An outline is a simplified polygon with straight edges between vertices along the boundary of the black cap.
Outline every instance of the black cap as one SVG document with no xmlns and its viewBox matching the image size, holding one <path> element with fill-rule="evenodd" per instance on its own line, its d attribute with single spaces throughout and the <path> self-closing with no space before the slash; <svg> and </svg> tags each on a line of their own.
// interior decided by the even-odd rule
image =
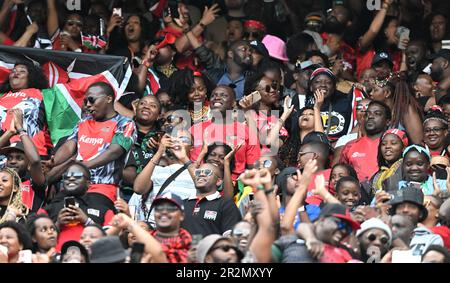
<svg viewBox="0 0 450 283">
<path fill-rule="evenodd" d="M 275 182 L 278 187 L 281 191 L 282 194 L 286 194 L 287 192 L 287 176 L 289 175 L 296 174 L 297 172 L 297 168 L 295 167 L 288 167 L 284 169 L 276 176 Z"/>
<path fill-rule="evenodd" d="M 76 247 L 80 250 L 81 254 L 85 257 L 86 263 L 89 263 L 89 254 L 87 250 L 82 244 L 77 241 L 68 241 L 64 243 L 61 248 L 61 261 L 63 257 L 66 254 L 70 247 Z"/>
<path fill-rule="evenodd" d="M 10 144 L 9 146 L 3 147 L 0 151 L 1 154 L 5 155 L 12 151 L 19 151 L 24 152 L 24 146 L 22 142 L 20 140 L 19 142 L 15 142 Z"/>
<path fill-rule="evenodd" d="M 91 247 L 91 263 L 115 263 L 124 262 L 127 256 L 127 254 L 118 236 L 108 236 L 100 239 L 93 243 Z"/>
<path fill-rule="evenodd" d="M 424 196 L 423 192 L 419 189 L 411 186 L 407 186 L 406 188 L 397 190 L 398 191 L 394 194 L 394 198 L 388 202 L 391 206 L 389 213 L 394 216 L 397 205 L 407 202 L 412 203 L 418 206 L 421 211 L 421 215 L 419 221 L 420 222 L 426 219 L 428 212 L 426 208 L 423 204 Z"/>
<path fill-rule="evenodd" d="M 385 61 L 389 64 L 391 68 L 394 66 L 393 62 L 390 56 L 387 52 L 379 52 L 373 57 L 372 61 L 371 66 L 373 66 L 383 61 Z"/>
<path fill-rule="evenodd" d="M 250 42 L 249 45 L 260 54 L 265 57 L 269 57 L 269 53 L 267 49 L 264 44 L 260 41 L 256 40 L 254 40 Z"/>
<path fill-rule="evenodd" d="M 437 52 L 437 53 L 430 55 L 430 60 L 433 60 L 437 58 L 443 58 L 450 62 L 450 49 L 442 49 Z"/>
</svg>

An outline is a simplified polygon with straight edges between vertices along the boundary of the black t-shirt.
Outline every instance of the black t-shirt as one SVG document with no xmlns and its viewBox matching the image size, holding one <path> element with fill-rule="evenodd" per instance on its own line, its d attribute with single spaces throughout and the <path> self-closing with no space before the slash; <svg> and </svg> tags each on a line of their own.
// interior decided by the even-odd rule
<svg viewBox="0 0 450 283">
<path fill-rule="evenodd" d="M 241 220 L 241 215 L 237 207 L 231 199 L 220 197 L 220 193 L 216 193 L 214 199 L 213 194 L 209 196 L 210 200 L 203 198 L 200 202 L 196 199 L 188 199 L 184 201 L 185 216 L 184 220 L 181 224 L 181 227 L 185 229 L 193 235 L 198 234 L 205 236 L 212 234 L 222 234 L 227 231 L 232 229 L 233 226 Z"/>
</svg>

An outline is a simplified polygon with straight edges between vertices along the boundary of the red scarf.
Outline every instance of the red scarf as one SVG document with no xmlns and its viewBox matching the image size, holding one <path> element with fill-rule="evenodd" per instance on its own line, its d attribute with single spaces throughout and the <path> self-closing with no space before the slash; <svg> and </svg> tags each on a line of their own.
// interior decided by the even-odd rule
<svg viewBox="0 0 450 283">
<path fill-rule="evenodd" d="M 178 235 L 174 237 L 168 238 L 159 237 L 156 230 L 149 232 L 154 237 L 160 242 L 165 253 L 167 257 L 169 263 L 187 263 L 188 252 L 191 246 L 192 238 L 191 233 L 180 227 Z"/>
</svg>

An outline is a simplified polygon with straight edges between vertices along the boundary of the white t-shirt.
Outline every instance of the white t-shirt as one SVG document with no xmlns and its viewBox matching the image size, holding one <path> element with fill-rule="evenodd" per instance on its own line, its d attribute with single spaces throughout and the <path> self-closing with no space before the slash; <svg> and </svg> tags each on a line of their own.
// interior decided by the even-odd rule
<svg viewBox="0 0 450 283">
<path fill-rule="evenodd" d="M 186 169 L 169 184 L 162 193 L 162 195 L 169 192 L 177 195 L 183 200 L 188 198 L 192 195 L 196 195 L 196 188 L 189 171 Z M 180 168 L 184 165 L 178 164 L 173 164 L 165 167 L 160 166 L 156 166 L 153 172 L 151 179 L 153 183 L 153 189 L 145 203 L 148 211 L 150 208 L 151 204 L 162 186 L 166 180 Z M 145 217 L 144 212 L 141 207 L 141 202 L 142 196 L 134 193 L 130 199 L 128 205 L 129 203 L 131 213 L 135 210 L 134 216 L 137 221 L 146 220 Z M 154 224 L 154 211 L 153 209 L 148 221 L 152 224 Z"/>
</svg>

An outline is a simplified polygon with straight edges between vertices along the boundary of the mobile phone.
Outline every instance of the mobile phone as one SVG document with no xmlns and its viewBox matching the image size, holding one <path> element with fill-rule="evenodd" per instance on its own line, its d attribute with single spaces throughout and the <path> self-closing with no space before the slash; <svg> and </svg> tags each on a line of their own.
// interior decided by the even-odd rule
<svg viewBox="0 0 450 283">
<path fill-rule="evenodd" d="M 8 255 L 8 248 L 6 246 L 0 245 L 0 252 L 1 252 L 6 255 Z"/>
<path fill-rule="evenodd" d="M 420 182 L 410 181 L 409 183 L 411 187 L 421 190 L 421 184 Z"/>
<path fill-rule="evenodd" d="M 32 263 L 32 251 L 30 250 L 20 250 L 18 256 L 18 262 L 21 263 Z"/>
<path fill-rule="evenodd" d="M 421 262 L 421 258 L 420 256 L 416 256 L 412 254 L 412 250 L 393 250 L 392 253 L 392 263 L 419 263 Z"/>
<path fill-rule="evenodd" d="M 121 18 L 122 16 L 122 8 L 113 8 L 113 14 L 116 14 L 120 16 Z"/>
<path fill-rule="evenodd" d="M 132 246 L 132 248 L 130 254 L 130 263 L 140 263 L 143 255 L 145 245 L 141 243 L 135 242 Z"/>
<path fill-rule="evenodd" d="M 255 91 L 244 97 L 239 101 L 239 105 L 244 108 L 246 108 L 246 105 L 253 105 L 261 100 L 261 95 L 259 91 Z"/>
<path fill-rule="evenodd" d="M 252 201 L 254 200 L 254 195 L 255 194 L 251 193 L 247 196 L 249 196 L 249 200 Z"/>
<path fill-rule="evenodd" d="M 443 40 L 441 41 L 442 45 L 442 49 L 450 49 L 450 40 Z"/>
<path fill-rule="evenodd" d="M 68 208 L 70 204 L 71 205 L 75 206 L 75 198 L 72 196 L 68 197 L 65 197 L 64 199 L 65 207 Z"/>
<path fill-rule="evenodd" d="M 203 237 L 202 234 L 196 234 L 192 235 L 191 247 L 192 246 L 197 246 L 200 241 Z"/>
<path fill-rule="evenodd" d="M 132 219 L 135 220 L 136 220 L 136 205 L 129 205 L 128 208 L 129 206 L 129 211 Z"/>
<path fill-rule="evenodd" d="M 397 46 L 398 48 L 403 50 L 406 49 L 406 45 L 403 45 L 402 42 L 404 39 L 409 38 L 410 32 L 411 31 L 407 28 L 402 26 L 399 26 L 396 31 L 396 33 L 399 39 L 398 46 Z"/>
</svg>

